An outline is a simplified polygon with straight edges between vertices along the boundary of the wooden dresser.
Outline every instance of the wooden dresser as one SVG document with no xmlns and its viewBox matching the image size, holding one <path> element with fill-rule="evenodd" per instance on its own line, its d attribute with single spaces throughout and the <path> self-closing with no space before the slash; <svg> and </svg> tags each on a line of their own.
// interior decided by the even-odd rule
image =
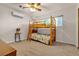
<svg viewBox="0 0 79 59">
<path fill-rule="evenodd" d="M 16 56 L 16 50 L 7 44 L 0 40 L 0 56 Z"/>
</svg>

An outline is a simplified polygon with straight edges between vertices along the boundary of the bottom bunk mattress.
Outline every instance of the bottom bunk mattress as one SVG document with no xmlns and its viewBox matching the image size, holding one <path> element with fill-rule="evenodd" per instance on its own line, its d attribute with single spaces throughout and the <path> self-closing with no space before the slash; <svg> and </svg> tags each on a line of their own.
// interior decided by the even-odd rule
<svg viewBox="0 0 79 59">
<path fill-rule="evenodd" d="M 46 44 L 49 44 L 50 37 L 51 36 L 42 34 L 34 33 L 33 33 L 31 37 L 34 41 L 35 40 L 42 42 Z"/>
</svg>

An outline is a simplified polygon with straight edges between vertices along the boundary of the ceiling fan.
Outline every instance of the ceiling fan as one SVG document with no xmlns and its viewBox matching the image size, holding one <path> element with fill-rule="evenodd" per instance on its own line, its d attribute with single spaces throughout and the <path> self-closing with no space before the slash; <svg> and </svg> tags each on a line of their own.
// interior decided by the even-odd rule
<svg viewBox="0 0 79 59">
<path fill-rule="evenodd" d="M 19 5 L 19 7 L 25 9 L 25 8 L 29 8 L 33 10 L 41 11 L 41 3 L 27 3 L 23 5 Z"/>
</svg>

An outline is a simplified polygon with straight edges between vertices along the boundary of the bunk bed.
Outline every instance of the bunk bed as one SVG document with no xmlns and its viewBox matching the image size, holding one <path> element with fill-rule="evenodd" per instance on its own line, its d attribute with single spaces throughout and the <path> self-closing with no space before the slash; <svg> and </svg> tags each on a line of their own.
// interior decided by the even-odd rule
<svg viewBox="0 0 79 59">
<path fill-rule="evenodd" d="M 28 40 L 32 41 L 30 40 L 34 39 L 37 40 L 41 42 L 43 42 L 50 45 L 51 47 L 54 41 L 56 41 L 56 25 L 55 18 L 51 16 L 50 17 L 50 22 L 49 23 L 45 23 L 46 19 L 44 22 L 43 20 L 39 21 L 29 21 L 29 27 Z M 34 31 L 34 28 L 49 28 L 50 30 L 50 35 L 45 35 L 41 34 L 41 35 L 37 33 L 37 31 L 35 31 L 36 33 L 33 33 Z"/>
</svg>

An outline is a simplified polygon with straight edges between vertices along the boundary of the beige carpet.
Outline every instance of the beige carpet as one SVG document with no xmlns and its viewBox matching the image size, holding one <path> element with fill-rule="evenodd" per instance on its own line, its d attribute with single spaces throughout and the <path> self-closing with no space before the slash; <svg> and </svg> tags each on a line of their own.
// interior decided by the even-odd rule
<svg viewBox="0 0 79 59">
<path fill-rule="evenodd" d="M 20 41 L 22 42 L 11 43 L 10 45 L 16 49 L 17 51 L 17 55 L 20 56 L 72 56 L 79 55 L 79 50 L 75 47 L 71 45 L 65 44 L 57 44 L 51 47 L 41 43 L 33 41 L 29 42 L 30 41 Z"/>
</svg>

